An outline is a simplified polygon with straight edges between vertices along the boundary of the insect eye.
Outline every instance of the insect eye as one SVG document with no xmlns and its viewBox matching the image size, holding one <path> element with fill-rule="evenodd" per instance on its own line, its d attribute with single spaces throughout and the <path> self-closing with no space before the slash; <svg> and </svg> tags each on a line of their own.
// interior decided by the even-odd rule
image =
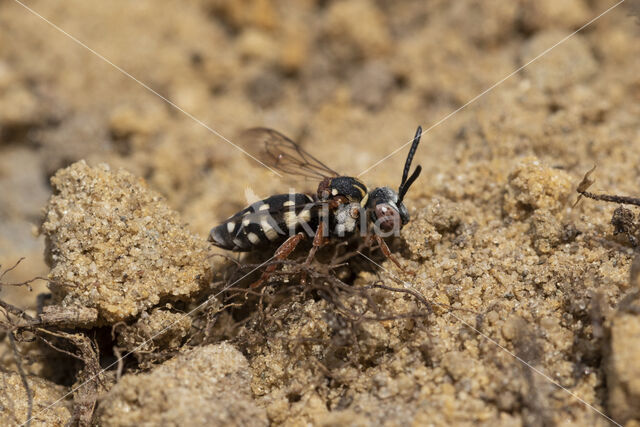
<svg viewBox="0 0 640 427">
<path fill-rule="evenodd" d="M 389 204 L 385 203 L 379 203 L 375 208 L 376 224 L 384 231 L 391 231 L 400 225 L 400 221 L 399 214 L 396 209 L 392 208 Z"/>
<path fill-rule="evenodd" d="M 359 206 L 352 206 L 349 212 L 351 217 L 355 219 L 357 219 L 359 216 L 360 211 Z"/>
</svg>

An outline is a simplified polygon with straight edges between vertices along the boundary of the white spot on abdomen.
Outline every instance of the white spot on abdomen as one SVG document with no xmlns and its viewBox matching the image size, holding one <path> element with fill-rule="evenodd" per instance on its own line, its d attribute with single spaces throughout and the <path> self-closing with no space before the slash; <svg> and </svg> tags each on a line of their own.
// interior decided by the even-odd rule
<svg viewBox="0 0 640 427">
<path fill-rule="evenodd" d="M 310 221 L 311 217 L 311 212 L 309 209 L 305 209 L 300 212 L 297 217 L 299 223 L 308 222 Z"/>
<path fill-rule="evenodd" d="M 297 223 L 297 217 L 295 212 L 293 211 L 288 211 L 283 214 L 283 215 L 285 223 L 286 224 L 288 228 L 294 228 Z"/>
<path fill-rule="evenodd" d="M 247 235 L 248 240 L 252 243 L 254 244 L 258 244 L 260 241 L 260 239 L 258 235 L 252 232 L 249 232 Z"/>
<path fill-rule="evenodd" d="M 265 218 L 261 220 L 260 224 L 265 235 L 269 240 L 275 240 L 278 236 L 278 234 L 276 230 L 269 223 L 267 219 L 268 218 Z"/>
</svg>

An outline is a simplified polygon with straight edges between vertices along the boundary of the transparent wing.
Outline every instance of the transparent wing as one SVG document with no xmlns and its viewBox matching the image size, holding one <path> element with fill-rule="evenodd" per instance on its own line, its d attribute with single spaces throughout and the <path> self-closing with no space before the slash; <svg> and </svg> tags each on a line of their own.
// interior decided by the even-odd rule
<svg viewBox="0 0 640 427">
<path fill-rule="evenodd" d="M 262 145 L 262 151 L 259 156 L 264 163 L 273 168 L 287 174 L 319 179 L 339 176 L 338 173 L 307 152 L 296 143 L 282 134 L 272 129 L 264 128 L 253 128 L 243 132 L 243 139 Z"/>
</svg>

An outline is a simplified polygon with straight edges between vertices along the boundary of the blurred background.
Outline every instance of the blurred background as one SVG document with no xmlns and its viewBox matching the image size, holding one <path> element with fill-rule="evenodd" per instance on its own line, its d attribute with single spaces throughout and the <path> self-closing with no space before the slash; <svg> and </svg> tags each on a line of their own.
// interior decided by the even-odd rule
<svg viewBox="0 0 640 427">
<path fill-rule="evenodd" d="M 24 1 L 40 18 L 14 0 L 0 0 L 0 264 L 5 268 L 25 256 L 23 263 L 5 279 L 16 282 L 48 273 L 43 258 L 44 241 L 37 232 L 50 190 L 49 177 L 58 169 L 84 158 L 92 166 L 103 161 L 144 178 L 150 187 L 162 194 L 196 233 L 204 236 L 215 223 L 243 207 L 247 188 L 262 197 L 289 189 L 314 190 L 315 183 L 293 182 L 279 178 L 143 86 L 141 82 L 252 154 L 260 150 L 249 141 L 235 141 L 239 130 L 266 125 L 287 134 L 339 172 L 357 175 L 412 138 L 417 124 L 429 129 L 416 160 L 426 169 L 409 197 L 417 200 L 438 193 L 453 199 L 468 196 L 482 200 L 482 186 L 474 195 L 457 194 L 451 184 L 461 179 L 459 164 L 483 164 L 495 173 L 484 186 L 505 178 L 500 162 L 532 154 L 577 176 L 596 159 L 603 170 L 614 164 L 616 176 L 600 175 L 600 183 L 617 182 L 619 192 L 638 192 L 638 171 L 639 30 L 632 0 L 624 3 L 455 115 L 442 119 L 616 3 L 608 0 L 455 1 L 319 0 L 80 1 Z M 369 185 L 398 185 L 406 149 L 362 176 Z M 41 19 L 45 18 L 112 63 L 108 63 Z M 630 133 L 632 140 L 610 127 Z M 140 82 L 117 70 L 116 65 Z"/>
</svg>

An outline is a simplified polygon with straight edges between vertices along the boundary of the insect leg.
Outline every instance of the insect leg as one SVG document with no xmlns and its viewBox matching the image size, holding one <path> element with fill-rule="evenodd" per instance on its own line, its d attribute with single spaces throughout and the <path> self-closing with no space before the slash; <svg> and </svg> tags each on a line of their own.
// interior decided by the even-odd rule
<svg viewBox="0 0 640 427">
<path fill-rule="evenodd" d="M 305 234 L 301 232 L 295 235 L 288 238 L 276 251 L 274 255 L 273 259 L 278 261 L 286 259 L 295 249 L 300 242 L 305 238 Z M 276 269 L 278 265 L 276 264 L 271 264 L 265 268 L 259 280 L 250 285 L 251 288 L 255 288 L 259 286 L 267 280 Z"/>
<path fill-rule="evenodd" d="M 306 259 L 304 264 L 308 266 L 313 259 L 319 247 L 323 246 L 325 242 L 325 237 L 323 236 L 324 230 L 324 223 L 321 221 L 316 231 L 313 241 L 313 245 Z"/>
<path fill-rule="evenodd" d="M 316 252 L 317 252 L 318 248 L 324 245 L 326 240 L 325 236 L 323 236 L 324 230 L 324 223 L 321 221 L 317 229 L 313 240 L 312 247 L 304 263 L 304 266 L 308 266 L 314 258 Z M 303 272 L 301 279 L 301 282 L 304 286 L 307 282 L 307 273 Z"/>
<path fill-rule="evenodd" d="M 405 269 L 393 255 L 390 250 L 383 238 L 376 234 L 374 234 L 374 238 L 381 250 L 384 255 L 389 259 L 401 270 L 406 273 L 414 274 L 416 272 Z"/>
</svg>

